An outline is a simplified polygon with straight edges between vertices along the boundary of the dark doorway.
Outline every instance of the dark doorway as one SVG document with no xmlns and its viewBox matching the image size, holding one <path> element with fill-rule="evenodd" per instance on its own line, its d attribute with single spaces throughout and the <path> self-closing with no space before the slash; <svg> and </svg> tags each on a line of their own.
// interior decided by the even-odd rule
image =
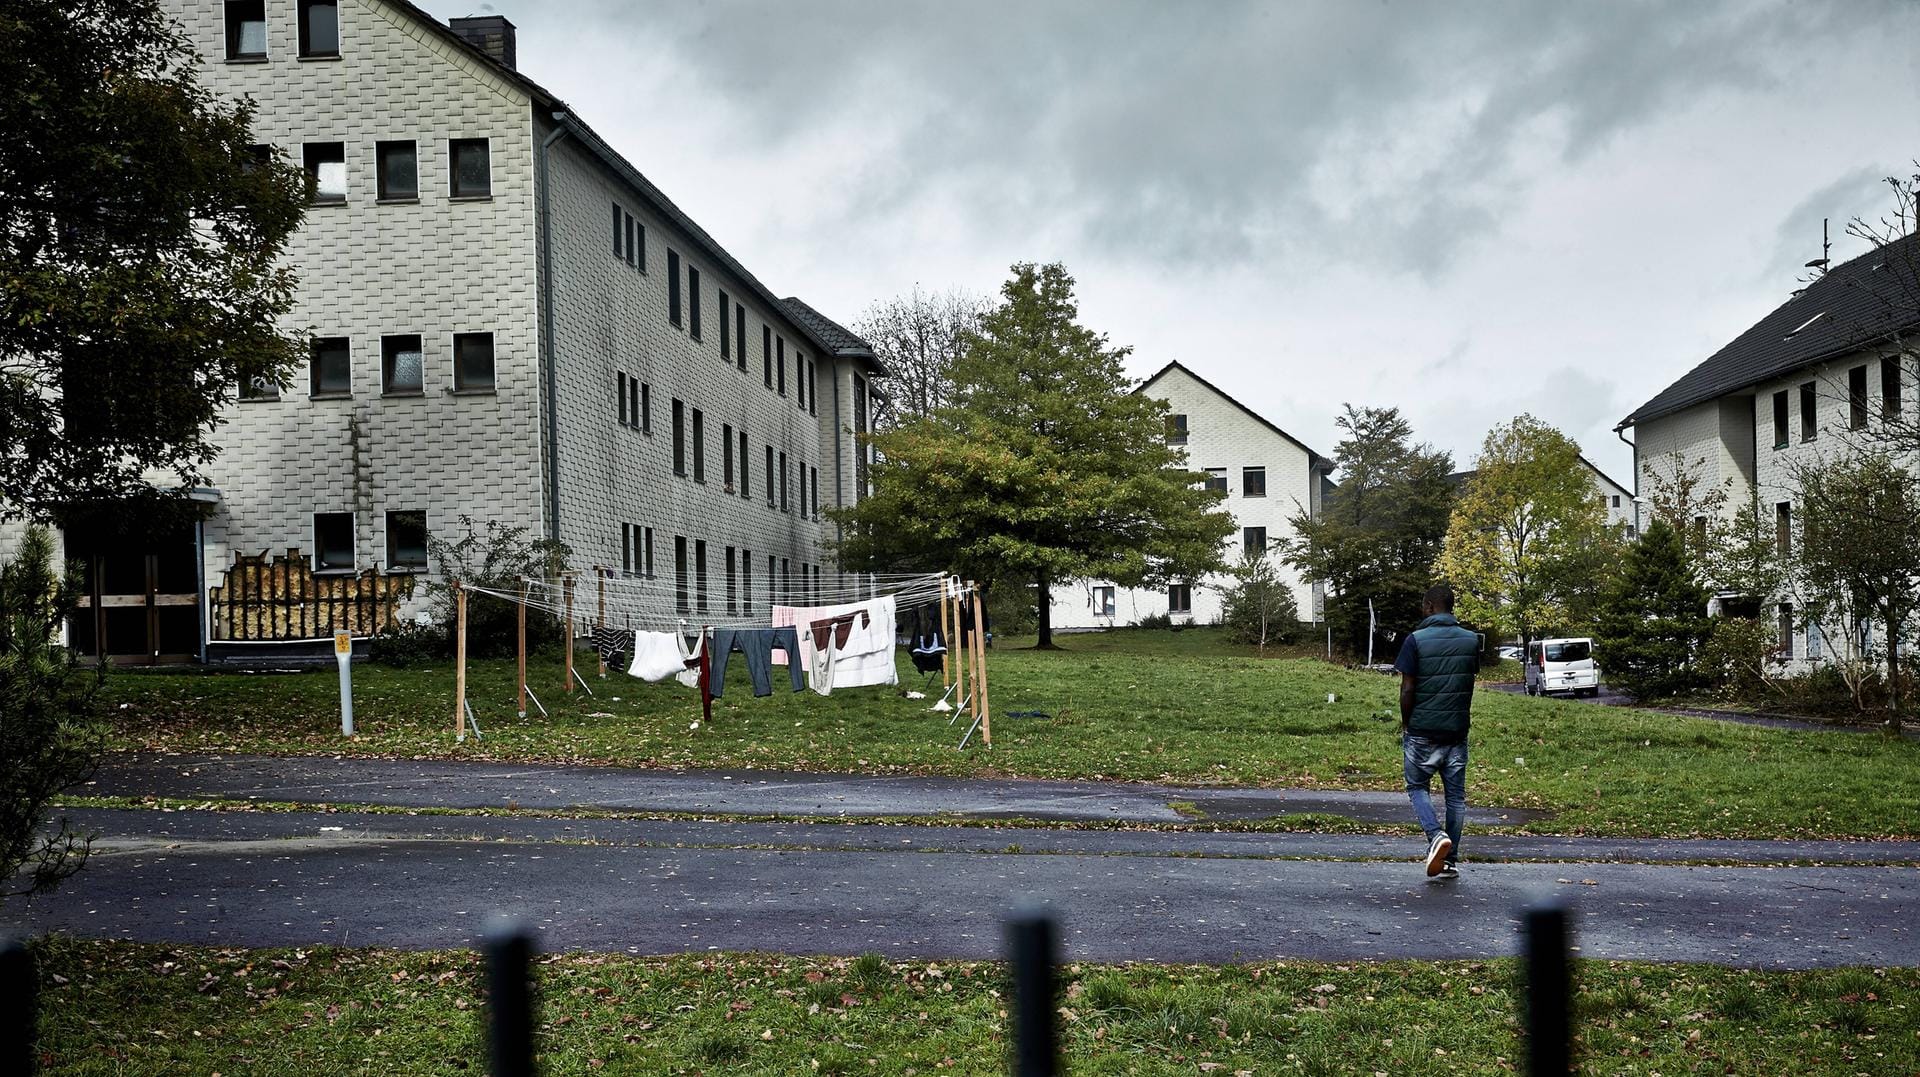
<svg viewBox="0 0 1920 1077">
<path fill-rule="evenodd" d="M 201 646 L 198 586 L 198 543 L 194 524 L 176 524 L 136 538 L 68 533 L 65 546 L 68 564 L 80 575 L 81 601 L 70 622 L 69 641 L 78 654 L 117 665 L 148 665 L 196 661 Z"/>
</svg>

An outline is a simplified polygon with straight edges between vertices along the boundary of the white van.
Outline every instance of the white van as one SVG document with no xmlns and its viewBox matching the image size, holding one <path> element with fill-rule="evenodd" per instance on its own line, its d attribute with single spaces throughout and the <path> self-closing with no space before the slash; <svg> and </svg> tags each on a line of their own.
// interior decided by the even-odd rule
<svg viewBox="0 0 1920 1077">
<path fill-rule="evenodd" d="M 1525 687 L 1529 695 L 1565 692 L 1577 696 L 1598 695 L 1600 671 L 1593 657 L 1592 639 L 1588 638 L 1542 639 L 1532 642 L 1525 671 Z"/>
</svg>

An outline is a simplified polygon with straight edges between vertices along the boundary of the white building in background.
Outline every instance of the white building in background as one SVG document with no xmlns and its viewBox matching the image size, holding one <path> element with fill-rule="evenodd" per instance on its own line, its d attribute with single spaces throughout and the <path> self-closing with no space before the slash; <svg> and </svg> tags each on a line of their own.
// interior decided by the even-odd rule
<svg viewBox="0 0 1920 1077">
<path fill-rule="evenodd" d="M 204 523 L 132 542 L 68 528 L 63 549 L 88 578 L 88 605 L 69 630 L 76 648 L 121 663 L 217 658 L 327 636 L 336 625 L 363 634 L 419 603 L 415 580 L 437 571 L 426 536 L 456 533 L 461 515 L 563 540 L 575 563 L 659 580 L 660 593 L 695 619 L 763 609 L 776 596 L 801 595 L 830 581 L 826 509 L 858 499 L 867 473 L 853 436 L 867 427 L 872 378 L 885 374 L 866 343 L 796 299 L 778 297 L 562 102 L 517 70 L 514 26 L 497 15 L 443 23 L 399 0 L 166 0 L 202 57 L 201 84 L 220 96 L 252 98 L 260 147 L 305 165 L 318 193 L 286 256 L 302 281 L 290 324 L 310 333 L 309 358 L 288 388 L 245 386 L 224 415 Z"/>
<path fill-rule="evenodd" d="M 1171 362 L 1135 390 L 1163 400 L 1170 406 L 1168 441 L 1186 447 L 1189 468 L 1207 473 L 1209 485 L 1227 493 L 1226 507 L 1237 525 L 1226 552 L 1228 563 L 1237 563 L 1245 551 L 1268 551 L 1294 535 L 1289 520 L 1303 511 L 1318 516 L 1331 462 L 1178 362 Z M 1057 630 L 1095 629 L 1130 625 L 1150 616 L 1167 615 L 1177 623 L 1208 624 L 1220 620 L 1226 576 L 1212 576 L 1166 588 L 1124 588 L 1105 580 L 1085 580 L 1056 586 L 1051 593 L 1051 624 Z M 1318 588 L 1301 581 L 1297 570 L 1275 559 L 1276 570 L 1292 589 L 1302 620 L 1320 620 L 1321 604 Z"/>
<path fill-rule="evenodd" d="M 1634 492 L 1606 474 L 1583 455 L 1578 459 L 1587 470 L 1595 492 L 1606 514 L 1605 521 L 1608 527 L 1624 526 L 1627 538 L 1638 536 L 1639 520 Z M 1469 469 L 1452 473 L 1448 478 L 1456 490 L 1465 485 L 1478 471 Z"/>
<path fill-rule="evenodd" d="M 1671 473 L 1676 452 L 1711 490 L 1726 485 L 1726 514 L 1754 512 L 1758 526 L 1773 531 L 1779 550 L 1789 553 L 1801 539 L 1792 473 L 1795 466 L 1816 465 L 1846 452 L 1848 440 L 1870 437 L 1877 424 L 1910 422 L 1917 400 L 1910 335 L 1920 324 L 1920 236 L 1911 235 L 1833 268 L 1623 419 L 1617 429 L 1633 429 L 1638 484 L 1643 491 Z M 1720 607 L 1757 613 L 1776 626 L 1777 657 L 1799 668 L 1829 657 L 1833 648 L 1821 626 L 1809 624 L 1790 595 L 1720 595 Z M 1704 527 L 1705 516 L 1690 522 Z"/>
</svg>

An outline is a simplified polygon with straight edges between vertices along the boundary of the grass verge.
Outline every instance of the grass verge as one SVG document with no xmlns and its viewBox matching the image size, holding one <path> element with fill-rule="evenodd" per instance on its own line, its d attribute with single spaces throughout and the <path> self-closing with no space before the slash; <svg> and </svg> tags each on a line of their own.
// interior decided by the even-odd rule
<svg viewBox="0 0 1920 1077">
<path fill-rule="evenodd" d="M 225 950 L 54 938 L 36 942 L 44 990 L 40 1050 L 49 1075 L 239 1074 L 469 1074 L 485 1071 L 478 961 L 472 954 L 342 950 Z M 541 958 L 539 1045 L 547 1074 L 1005 1074 L 1008 1031 L 1005 971 L 996 964 L 726 955 L 666 958 L 565 954 Z M 1066 970 L 1060 1017 L 1067 1068 L 1086 1074 L 1506 1074 L 1521 1067 L 1514 963 L 1493 961 L 1330 965 L 1292 962 L 1241 966 L 1073 965 Z M 1851 969 L 1790 973 L 1588 961 L 1579 967 L 1576 1028 L 1589 1073 L 1893 1074 L 1920 1071 L 1920 971 Z"/>
<path fill-rule="evenodd" d="M 996 711 L 1041 711 L 1050 717 L 996 721 L 993 748 L 955 749 L 962 729 L 899 690 L 873 688 L 752 698 L 741 679 L 705 723 L 690 689 L 587 674 L 598 696 L 567 696 L 555 662 L 535 668 L 532 683 L 551 715 L 516 717 L 512 662 L 472 662 L 468 682 L 484 739 L 453 744 L 451 670 L 355 668 L 356 738 L 339 737 L 335 673 L 121 672 L 109 679 L 119 747 L 162 751 L 312 753 L 685 767 L 1157 781 L 1170 783 L 1390 790 L 1401 787 L 1395 679 L 1302 658 L 1260 659 L 1223 643 L 1216 630 L 1135 631 L 1065 637 L 1061 652 L 997 647 L 990 658 L 990 690 Z M 1781 730 L 1484 691 L 1476 697 L 1470 798 L 1478 804 L 1554 811 L 1533 831 L 1625 836 L 1810 837 L 1920 837 L 1920 743 L 1872 734 Z M 920 680 L 903 669 L 903 687 Z"/>
</svg>

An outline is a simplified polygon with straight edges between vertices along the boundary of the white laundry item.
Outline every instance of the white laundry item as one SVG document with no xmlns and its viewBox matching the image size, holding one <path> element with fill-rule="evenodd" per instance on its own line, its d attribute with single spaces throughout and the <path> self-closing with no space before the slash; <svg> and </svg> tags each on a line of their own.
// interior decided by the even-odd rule
<svg viewBox="0 0 1920 1077">
<path fill-rule="evenodd" d="M 686 687 L 699 687 L 701 670 L 697 661 L 705 647 L 705 634 L 703 630 L 689 647 L 684 633 L 676 632 L 672 634 L 682 656 L 682 667 L 675 675 L 677 682 Z M 686 666 L 688 662 L 696 663 L 691 666 Z"/>
<path fill-rule="evenodd" d="M 633 658 L 627 672 L 632 676 L 649 681 L 658 681 L 681 673 L 684 669 L 685 655 L 679 633 L 641 631 L 634 634 Z"/>
<path fill-rule="evenodd" d="M 898 684 L 898 675 L 894 652 L 897 602 L 893 595 L 879 598 L 821 607 L 801 607 L 773 606 L 771 614 L 774 627 L 793 625 L 800 638 L 800 661 L 816 692 L 826 695 L 833 688 Z M 816 682 L 817 663 L 807 626 L 814 622 L 857 613 L 866 613 L 865 623 L 856 620 L 845 645 L 833 650 L 824 686 Z M 775 662 L 780 662 L 780 651 L 775 651 Z"/>
</svg>

